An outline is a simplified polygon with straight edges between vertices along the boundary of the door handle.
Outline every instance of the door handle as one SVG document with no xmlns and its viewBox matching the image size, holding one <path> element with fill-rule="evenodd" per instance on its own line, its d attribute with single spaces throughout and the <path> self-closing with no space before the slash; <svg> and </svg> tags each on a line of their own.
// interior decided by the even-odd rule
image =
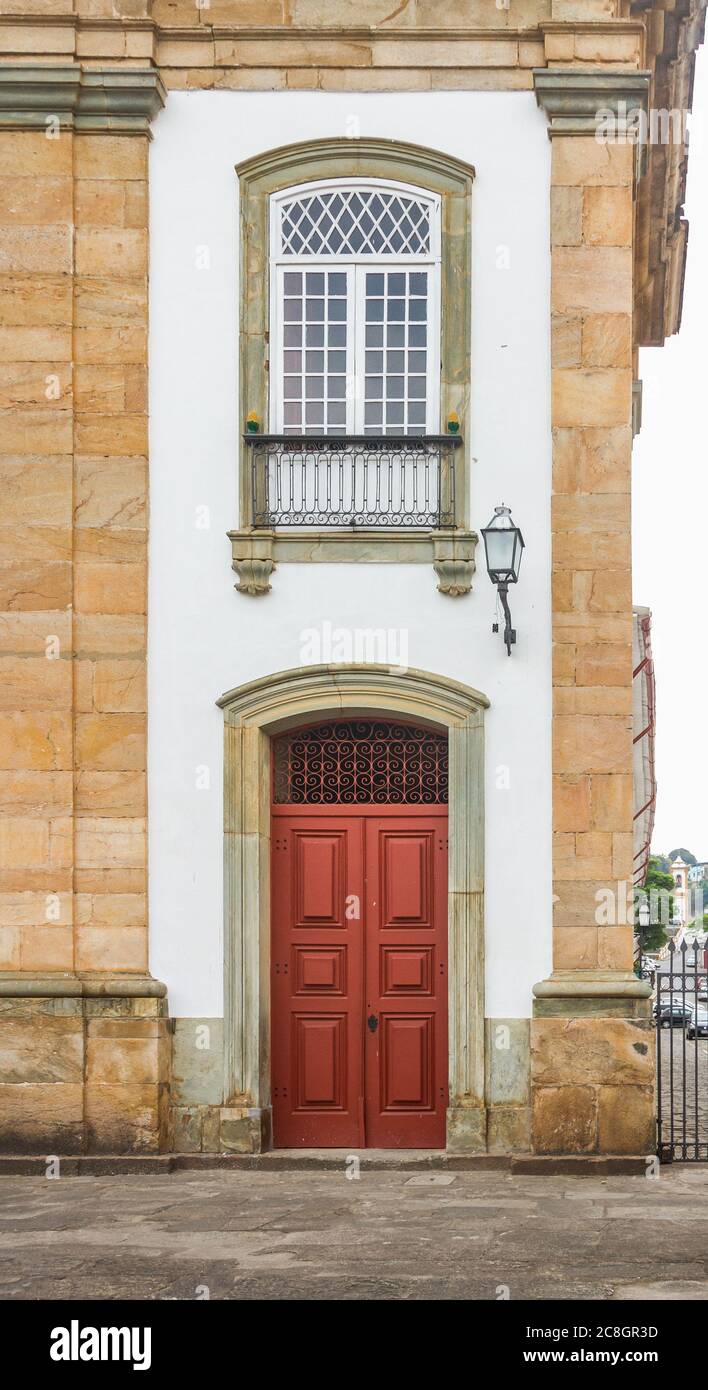
<svg viewBox="0 0 708 1390">
<path fill-rule="evenodd" d="M 377 1016 L 373 1013 L 367 1018 L 367 1023 L 369 1030 L 373 1033 L 375 1032 L 378 1026 L 379 1021 Z"/>
</svg>

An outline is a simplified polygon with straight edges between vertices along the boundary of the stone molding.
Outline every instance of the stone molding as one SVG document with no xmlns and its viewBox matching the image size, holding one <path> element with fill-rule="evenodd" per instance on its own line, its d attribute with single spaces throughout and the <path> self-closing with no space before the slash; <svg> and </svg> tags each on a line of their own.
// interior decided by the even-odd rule
<svg viewBox="0 0 708 1390">
<path fill-rule="evenodd" d="M 255 1152 L 268 1142 L 270 1122 L 269 1005 L 270 909 L 270 737 L 288 727 L 325 717 L 390 712 L 448 730 L 450 761 L 448 920 L 449 940 L 449 1068 L 450 1102 L 447 1120 L 448 1149 L 482 1152 L 486 1146 L 484 1035 L 484 713 L 489 703 L 483 694 L 459 682 L 418 670 L 397 673 L 376 664 L 311 666 L 268 675 L 224 694 L 217 702 L 225 716 L 224 795 L 225 1108 L 222 1112 L 222 1146 L 237 1151 Z"/>
<path fill-rule="evenodd" d="M 270 592 L 272 574 L 278 563 L 359 563 L 363 562 L 407 564 L 412 563 L 431 563 L 438 578 L 438 591 L 453 597 L 470 593 L 475 569 L 475 550 L 479 539 L 476 532 L 463 529 L 415 533 L 388 532 L 366 529 L 349 532 L 314 528 L 310 530 L 283 532 L 252 530 L 234 530 L 227 533 L 232 546 L 232 567 L 238 576 L 237 591 L 254 597 Z"/>
<path fill-rule="evenodd" d="M 0 129 L 45 130 L 54 119 L 64 128 L 86 133 L 133 134 L 150 136 L 150 124 L 165 103 L 166 91 L 159 73 L 152 69 L 123 67 L 95 68 L 81 64 L 61 65 L 0 63 Z"/>
<path fill-rule="evenodd" d="M 650 982 L 640 979 L 631 972 L 599 971 L 578 971 L 555 971 L 550 978 L 534 985 L 533 992 L 535 998 L 619 997 L 624 998 L 648 998 L 652 993 Z"/>
<path fill-rule="evenodd" d="M 147 998 L 165 998 L 167 993 L 167 986 L 149 975 L 135 974 L 80 972 L 49 972 L 0 972 L 0 998 L 38 998 L 59 997 L 66 998 L 89 997 Z"/>
<path fill-rule="evenodd" d="M 608 71 L 602 68 L 592 70 L 573 68 L 538 68 L 533 70 L 534 87 L 538 104 L 543 107 L 549 117 L 549 137 L 568 135 L 597 136 L 599 113 L 611 111 L 617 120 L 619 133 L 635 119 L 638 112 L 648 113 L 651 73 L 647 71 Z"/>
<path fill-rule="evenodd" d="M 651 988 L 650 982 L 639 979 L 631 972 L 613 972 L 604 970 L 566 971 L 554 971 L 550 978 L 536 984 L 533 988 L 533 1015 L 535 1019 L 554 1017 L 571 1019 L 579 1017 L 649 1019 Z"/>
<path fill-rule="evenodd" d="M 469 463 L 467 429 L 470 399 L 471 351 L 471 199 L 475 170 L 471 165 L 437 150 L 403 142 L 374 138 L 325 137 L 264 152 L 237 165 L 240 201 L 240 414 L 243 421 L 252 410 L 264 422 L 269 412 L 269 295 L 263 291 L 268 279 L 270 195 L 291 185 L 335 177 L 378 177 L 417 186 L 440 195 L 442 207 L 441 304 L 455 305 L 455 313 L 442 313 L 440 407 L 440 426 L 455 411 L 460 418 L 461 443 L 456 488 L 459 512 L 455 529 L 420 536 L 370 530 L 364 533 L 347 531 L 259 532 L 253 531 L 249 447 L 241 441 L 239 503 L 241 529 L 229 532 L 239 592 L 254 595 L 268 592 L 273 564 L 282 561 L 316 561 L 435 562 L 441 591 L 452 595 L 470 590 L 477 536 L 466 529 L 464 511 Z M 260 548 L 260 538 L 270 539 L 270 547 Z M 441 546 L 452 536 L 452 547 Z"/>
</svg>

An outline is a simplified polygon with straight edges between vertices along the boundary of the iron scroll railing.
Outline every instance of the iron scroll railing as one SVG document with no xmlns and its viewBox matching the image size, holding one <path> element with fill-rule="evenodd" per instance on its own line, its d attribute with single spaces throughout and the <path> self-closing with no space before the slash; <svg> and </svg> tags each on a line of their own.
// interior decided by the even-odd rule
<svg viewBox="0 0 708 1390">
<path fill-rule="evenodd" d="M 251 471 L 252 524 L 257 528 L 304 527 L 411 529 L 446 527 L 456 525 L 456 453 L 462 441 L 459 436 L 292 436 L 272 435 L 245 435 Z"/>
</svg>

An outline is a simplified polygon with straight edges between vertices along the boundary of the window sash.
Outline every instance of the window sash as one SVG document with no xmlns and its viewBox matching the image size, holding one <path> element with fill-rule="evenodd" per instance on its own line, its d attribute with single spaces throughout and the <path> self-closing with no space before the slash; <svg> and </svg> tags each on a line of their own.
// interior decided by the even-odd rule
<svg viewBox="0 0 708 1390">
<path fill-rule="evenodd" d="M 379 437 L 389 434 L 433 434 L 439 431 L 440 387 L 440 304 L 439 261 L 410 257 L 401 260 L 388 256 L 357 262 L 330 257 L 289 260 L 274 267 L 271 342 L 271 429 L 277 434 L 368 434 Z M 341 401 L 341 396 L 328 397 L 326 370 L 307 372 L 308 353 L 319 353 L 328 345 L 305 341 L 308 337 L 328 339 L 327 319 L 308 317 L 307 303 L 310 299 L 310 315 L 321 312 L 319 301 L 324 299 L 324 314 L 328 314 L 328 296 L 307 293 L 307 275 L 324 278 L 323 285 L 329 286 L 328 276 L 344 277 L 346 285 L 346 379 L 344 425 L 329 425 L 329 417 L 343 412 L 329 410 L 328 401 Z M 382 277 L 385 294 L 368 297 L 383 300 L 383 341 L 379 349 L 367 343 L 367 285 L 371 276 Z M 420 364 L 420 358 L 410 356 L 422 348 L 408 339 L 414 313 L 420 313 L 421 296 L 410 291 L 420 289 L 420 281 L 411 282 L 411 275 L 427 275 L 425 372 L 407 370 Z M 380 425 L 367 418 L 367 374 L 370 406 L 374 399 L 376 371 L 367 372 L 367 352 L 382 353 L 382 419 Z M 294 275 L 301 275 L 302 341 L 298 350 L 290 341 L 293 335 L 287 331 L 296 321 L 285 316 L 292 313 L 294 294 L 287 291 Z M 319 398 L 321 376 L 324 382 L 322 420 L 305 418 L 320 413 L 311 408 Z M 392 293 L 391 276 L 405 276 L 405 294 Z M 403 299 L 404 317 L 391 322 L 386 312 L 394 298 L 397 302 L 394 312 L 400 315 L 400 303 Z M 421 376 L 425 378 L 425 418 L 412 403 L 420 402 Z M 285 355 L 300 351 L 300 373 L 290 370 L 295 359 Z M 291 406 L 300 401 L 301 419 L 294 424 Z M 308 326 L 314 330 L 321 322 L 324 333 L 307 333 Z M 403 372 L 398 371 L 401 352 L 405 353 Z M 296 375 L 304 389 L 296 396 Z M 385 402 L 393 398 L 398 402 L 391 410 Z M 329 355 L 321 365 L 328 366 Z"/>
</svg>

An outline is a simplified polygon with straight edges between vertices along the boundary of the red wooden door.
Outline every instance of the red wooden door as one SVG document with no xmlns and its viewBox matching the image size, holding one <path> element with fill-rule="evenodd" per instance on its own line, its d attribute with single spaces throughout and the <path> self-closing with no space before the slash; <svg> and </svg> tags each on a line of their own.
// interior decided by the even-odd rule
<svg viewBox="0 0 708 1390">
<path fill-rule="evenodd" d="M 275 1147 L 444 1147 L 447 1094 L 447 809 L 422 807 L 331 806 L 323 815 L 307 807 L 274 807 L 272 842 L 272 1077 Z"/>
<path fill-rule="evenodd" d="M 424 813 L 366 819 L 366 1054 L 365 1117 L 367 1144 L 372 1147 L 444 1147 L 447 1088 L 447 814 Z"/>
<path fill-rule="evenodd" d="M 363 940 L 360 921 L 350 910 L 363 896 L 363 820 L 309 813 L 273 816 L 272 843 L 272 954 L 271 958 L 272 1080 L 274 1140 L 277 1147 L 357 1147 L 364 1144 L 362 1056 Z"/>
</svg>

